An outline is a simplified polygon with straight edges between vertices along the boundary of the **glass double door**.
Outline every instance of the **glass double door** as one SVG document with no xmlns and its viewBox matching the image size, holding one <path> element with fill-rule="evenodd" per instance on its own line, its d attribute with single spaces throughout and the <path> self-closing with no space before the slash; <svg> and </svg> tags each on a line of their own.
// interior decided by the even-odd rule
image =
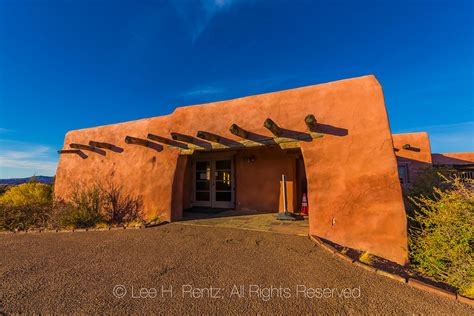
<svg viewBox="0 0 474 316">
<path fill-rule="evenodd" d="M 195 183 L 194 188 L 194 206 L 218 208 L 234 208 L 234 185 L 233 164 L 233 160 L 229 158 L 208 158 L 206 159 L 197 159 L 194 164 Z"/>
</svg>

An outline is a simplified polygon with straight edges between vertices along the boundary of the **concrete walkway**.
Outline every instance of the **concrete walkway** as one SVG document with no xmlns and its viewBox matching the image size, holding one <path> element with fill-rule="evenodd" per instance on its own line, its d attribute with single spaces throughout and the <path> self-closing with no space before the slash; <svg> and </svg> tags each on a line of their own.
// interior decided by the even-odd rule
<svg viewBox="0 0 474 316">
<path fill-rule="evenodd" d="M 235 228 L 247 230 L 285 234 L 303 236 L 308 236 L 309 229 L 309 225 L 307 217 L 303 220 L 291 221 L 281 221 L 276 219 L 276 213 L 261 213 L 253 211 L 243 211 L 228 210 L 213 214 L 209 214 L 194 212 L 185 212 L 183 220 L 175 223 L 185 225 L 230 228 Z"/>
</svg>

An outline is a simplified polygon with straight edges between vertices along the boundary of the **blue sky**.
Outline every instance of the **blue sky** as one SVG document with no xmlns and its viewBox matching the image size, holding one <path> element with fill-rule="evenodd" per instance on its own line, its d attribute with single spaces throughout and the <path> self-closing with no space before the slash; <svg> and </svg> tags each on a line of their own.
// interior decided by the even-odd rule
<svg viewBox="0 0 474 316">
<path fill-rule="evenodd" d="M 177 1 L 63 0 L 0 0 L 0 178 L 54 174 L 58 156 L 55 151 L 62 147 L 64 134 L 69 130 L 125 121 L 171 113 L 176 106 L 215 101 L 320 83 L 369 74 L 375 74 L 383 86 L 392 132 L 429 131 L 433 152 L 474 151 L 474 66 L 474 29 L 472 1 L 333 1 L 181 0 Z"/>
</svg>

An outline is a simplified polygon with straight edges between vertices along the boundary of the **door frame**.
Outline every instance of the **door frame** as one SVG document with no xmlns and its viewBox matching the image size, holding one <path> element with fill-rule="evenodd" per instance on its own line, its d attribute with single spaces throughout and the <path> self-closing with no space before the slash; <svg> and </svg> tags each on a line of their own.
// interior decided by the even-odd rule
<svg viewBox="0 0 474 316">
<path fill-rule="evenodd" d="M 192 202 L 192 206 L 197 206 L 213 208 L 228 208 L 230 209 L 235 208 L 235 191 L 236 187 L 235 182 L 236 177 L 235 174 L 235 158 L 234 160 L 235 153 L 215 153 L 211 154 L 202 154 L 192 159 L 193 179 L 193 183 Z M 231 201 L 216 201 L 215 196 L 216 191 L 215 170 L 216 160 L 231 160 Z M 196 201 L 196 162 L 200 161 L 206 161 L 210 162 L 210 201 Z"/>
</svg>

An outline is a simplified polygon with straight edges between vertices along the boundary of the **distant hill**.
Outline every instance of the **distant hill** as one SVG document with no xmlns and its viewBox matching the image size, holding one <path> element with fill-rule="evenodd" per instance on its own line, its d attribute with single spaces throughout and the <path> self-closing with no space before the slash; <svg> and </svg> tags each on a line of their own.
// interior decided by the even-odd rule
<svg viewBox="0 0 474 316">
<path fill-rule="evenodd" d="M 20 184 L 25 183 L 31 180 L 32 176 L 27 178 L 18 178 L 4 179 L 0 179 L 0 185 L 16 185 Z M 36 180 L 40 183 L 51 184 L 53 183 L 53 177 L 49 176 L 36 176 Z"/>
</svg>

